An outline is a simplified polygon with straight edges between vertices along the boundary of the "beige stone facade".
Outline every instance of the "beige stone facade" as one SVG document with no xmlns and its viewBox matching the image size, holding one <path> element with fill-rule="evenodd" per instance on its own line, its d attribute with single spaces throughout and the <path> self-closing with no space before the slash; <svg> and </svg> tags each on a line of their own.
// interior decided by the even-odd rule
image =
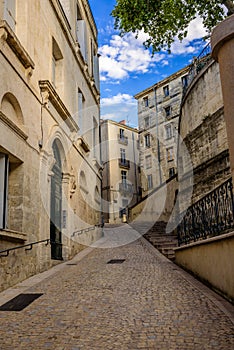
<svg viewBox="0 0 234 350">
<path fill-rule="evenodd" d="M 48 239 L 55 243 L 46 245 L 46 242 L 34 245 L 31 250 L 20 249 L 9 252 L 9 256 L 0 258 L 1 274 L 0 290 L 46 268 L 61 259 L 69 259 L 86 244 L 90 244 L 101 236 L 100 200 L 101 186 L 99 137 L 99 84 L 97 44 L 97 29 L 88 2 L 83 0 L 33 0 L 4 1 L 0 2 L 0 156 L 0 250 Z"/>
<path fill-rule="evenodd" d="M 125 217 L 124 215 L 128 216 L 128 208 L 134 205 L 140 198 L 139 187 L 140 189 L 139 167 L 138 130 L 130 127 L 125 124 L 125 121 L 118 123 L 111 120 L 104 120 L 101 124 L 102 157 L 103 165 L 103 182 L 102 186 L 103 200 L 103 207 L 105 222 L 112 223 L 119 223 L 123 221 Z"/>
<path fill-rule="evenodd" d="M 138 102 L 138 117 L 140 137 L 140 162 L 141 170 L 142 196 L 146 195 L 154 190 L 177 172 L 177 165 L 176 160 L 177 156 L 178 122 L 183 89 L 187 84 L 187 75 L 189 67 L 186 67 L 134 96 Z"/>
</svg>

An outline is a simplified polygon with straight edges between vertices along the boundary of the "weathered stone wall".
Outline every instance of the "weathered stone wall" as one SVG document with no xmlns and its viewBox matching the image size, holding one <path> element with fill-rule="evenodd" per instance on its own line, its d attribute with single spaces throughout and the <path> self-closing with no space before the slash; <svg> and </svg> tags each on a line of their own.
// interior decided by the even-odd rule
<svg viewBox="0 0 234 350">
<path fill-rule="evenodd" d="M 179 132 L 188 151 L 189 157 L 185 157 L 182 151 L 182 146 L 179 150 L 180 170 L 180 188 L 181 186 L 180 197 L 181 209 L 185 209 L 190 203 L 190 198 L 187 198 L 187 191 L 193 184 L 193 192 L 191 201 L 195 202 L 200 198 L 226 180 L 230 175 L 227 136 L 223 110 L 223 103 L 219 73 L 219 65 L 212 60 L 211 63 L 204 68 L 191 84 L 185 96 L 182 104 L 180 121 L 179 126 Z M 193 169 L 193 174 L 188 177 L 188 165 L 190 161 Z"/>
</svg>

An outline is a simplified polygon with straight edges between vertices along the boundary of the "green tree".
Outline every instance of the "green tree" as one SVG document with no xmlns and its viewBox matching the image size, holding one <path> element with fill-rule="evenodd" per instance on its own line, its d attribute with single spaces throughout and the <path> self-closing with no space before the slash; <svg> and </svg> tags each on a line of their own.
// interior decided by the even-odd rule
<svg viewBox="0 0 234 350">
<path fill-rule="evenodd" d="M 112 12 L 112 15 L 115 19 L 115 29 L 119 29 L 121 35 L 130 32 L 135 33 L 137 38 L 139 31 L 142 30 L 149 35 L 149 39 L 144 44 L 147 48 L 151 47 L 153 52 L 155 52 L 166 48 L 170 51 L 171 44 L 176 36 L 181 40 L 187 36 L 187 29 L 190 22 L 198 16 L 199 16 L 203 19 L 203 23 L 208 33 L 209 33 L 216 24 L 224 19 L 225 15 L 224 7 L 226 7 L 229 15 L 234 13 L 234 5 L 233 0 L 220 1 L 216 0 L 207 1 L 207 0 L 149 0 L 116 0 L 116 4 Z"/>
</svg>

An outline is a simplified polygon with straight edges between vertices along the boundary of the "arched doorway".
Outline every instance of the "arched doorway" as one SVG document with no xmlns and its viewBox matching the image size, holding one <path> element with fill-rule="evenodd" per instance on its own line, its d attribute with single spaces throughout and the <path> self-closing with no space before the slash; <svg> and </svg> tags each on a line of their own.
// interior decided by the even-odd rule
<svg viewBox="0 0 234 350">
<path fill-rule="evenodd" d="M 60 154 L 57 142 L 55 140 L 52 147 L 55 160 L 55 163 L 52 169 L 53 174 L 54 174 L 51 178 L 51 184 L 50 217 L 50 229 L 51 251 L 51 259 L 62 260 L 62 235 L 61 231 L 62 211 L 62 166 Z"/>
</svg>

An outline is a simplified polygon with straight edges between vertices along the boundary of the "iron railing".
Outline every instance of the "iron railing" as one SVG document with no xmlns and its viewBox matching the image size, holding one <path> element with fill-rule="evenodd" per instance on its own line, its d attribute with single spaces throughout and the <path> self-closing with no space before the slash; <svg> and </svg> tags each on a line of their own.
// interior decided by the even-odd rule
<svg viewBox="0 0 234 350">
<path fill-rule="evenodd" d="M 46 245 L 53 243 L 55 243 L 50 240 L 51 239 L 44 239 L 46 240 L 41 240 L 36 242 L 30 243 L 23 245 L 10 248 L 2 250 L 0 250 L 0 257 L 6 257 L 8 256 L 10 251 L 16 250 L 18 249 L 25 248 L 25 251 L 32 250 L 33 246 L 37 244 L 44 243 L 46 243 Z"/>
<path fill-rule="evenodd" d="M 184 96 L 188 88 L 194 79 L 202 69 L 204 67 L 210 62 L 212 58 L 211 55 L 211 48 L 210 41 L 203 49 L 200 54 L 196 57 L 194 59 L 189 70 L 187 78 L 187 84 L 183 86 L 183 96 Z"/>
<path fill-rule="evenodd" d="M 128 143 L 128 137 L 122 135 L 118 135 L 118 142 L 122 144 L 127 145 Z"/>
<path fill-rule="evenodd" d="M 130 161 L 125 159 L 119 158 L 119 166 L 124 168 L 129 169 L 130 167 Z"/>
<path fill-rule="evenodd" d="M 229 179 L 221 185 L 192 205 L 186 211 L 181 214 L 182 219 L 177 228 L 178 238 L 178 244 L 188 244 L 202 239 L 206 239 L 212 237 L 225 233 L 234 228 L 234 209 L 233 190 L 232 180 Z"/>
<path fill-rule="evenodd" d="M 131 195 L 133 192 L 133 186 L 132 184 L 128 184 L 128 183 L 123 182 L 119 184 L 119 189 L 120 193 L 124 194 L 125 195 Z"/>
</svg>

